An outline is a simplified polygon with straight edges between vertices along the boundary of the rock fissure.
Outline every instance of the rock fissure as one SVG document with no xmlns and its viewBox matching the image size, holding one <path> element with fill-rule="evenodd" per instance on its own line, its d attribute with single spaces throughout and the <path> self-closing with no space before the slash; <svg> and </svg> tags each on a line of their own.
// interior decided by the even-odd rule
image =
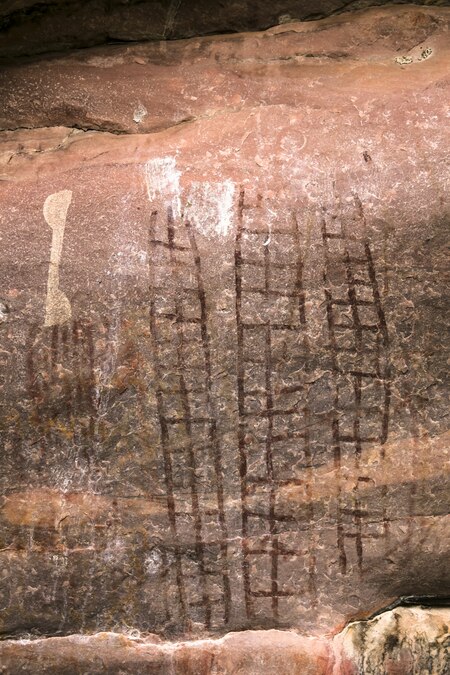
<svg viewBox="0 0 450 675">
<path fill-rule="evenodd" d="M 450 596 L 415 595 L 401 596 L 382 608 L 376 609 L 365 617 L 348 618 L 344 626 L 333 632 L 329 639 L 338 640 L 349 629 L 373 623 L 384 615 L 391 614 L 395 615 L 394 610 L 405 608 L 420 610 L 432 610 L 450 608 Z M 222 643 L 231 635 L 237 633 L 244 633 L 249 630 L 244 627 L 216 637 L 208 637 L 170 640 L 155 634 L 145 635 L 137 628 L 126 626 L 121 630 L 110 634 L 121 636 L 131 639 L 155 641 L 161 647 L 171 648 L 186 644 L 217 644 Z M 59 631 L 52 633 L 40 633 L 36 627 L 24 629 L 18 629 L 14 634 L 0 633 L 0 641 L 16 641 L 21 642 L 27 640 L 31 641 L 70 637 L 91 638 L 105 631 L 98 631 L 90 633 L 66 633 Z M 298 631 L 286 627 L 286 629 L 276 629 L 282 633 L 296 634 L 301 637 L 314 639 L 314 636 L 304 636 Z M 7 547 L 1 551 L 11 550 Z"/>
</svg>

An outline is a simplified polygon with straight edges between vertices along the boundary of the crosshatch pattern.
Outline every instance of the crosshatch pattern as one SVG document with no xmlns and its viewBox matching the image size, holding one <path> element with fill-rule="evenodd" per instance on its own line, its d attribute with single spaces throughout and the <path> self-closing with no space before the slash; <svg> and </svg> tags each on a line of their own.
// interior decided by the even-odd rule
<svg viewBox="0 0 450 675">
<path fill-rule="evenodd" d="M 270 612 L 276 620 L 279 616 L 282 599 L 297 595 L 298 590 L 282 583 L 280 572 L 284 562 L 292 557 L 306 555 L 310 558 L 310 586 L 315 588 L 314 552 L 296 548 L 285 543 L 283 535 L 296 529 L 296 518 L 277 512 L 276 498 L 278 487 L 298 481 L 284 465 L 285 442 L 297 444 L 304 454 L 307 476 L 311 466 L 311 453 L 309 445 L 309 429 L 310 414 L 304 381 L 283 370 L 277 353 L 291 345 L 303 362 L 308 363 L 308 341 L 306 329 L 305 294 L 303 288 L 303 268 L 297 220 L 294 216 L 287 226 L 270 225 L 265 221 L 261 195 L 254 204 L 248 204 L 243 190 L 240 195 L 235 255 L 237 346 L 237 377 L 239 420 L 238 436 L 242 509 L 242 539 L 243 555 L 242 572 L 247 615 L 251 617 L 265 597 L 270 599 Z"/>
<path fill-rule="evenodd" d="M 388 537 L 389 525 L 386 513 L 385 495 L 383 495 L 383 515 L 381 525 L 364 526 L 364 519 L 370 515 L 361 504 L 360 489 L 363 484 L 370 482 L 371 476 L 364 470 L 363 451 L 367 444 L 379 444 L 381 460 L 384 456 L 383 448 L 388 436 L 391 391 L 389 353 L 389 336 L 370 245 L 364 237 L 365 223 L 361 201 L 355 196 L 355 205 L 363 231 L 363 237 L 348 232 L 345 222 L 337 209 L 322 220 L 321 226 L 324 252 L 324 264 L 323 275 L 328 337 L 334 381 L 334 400 L 332 426 L 333 452 L 334 463 L 337 473 L 338 489 L 336 521 L 340 571 L 345 574 L 347 567 L 346 540 L 354 540 L 358 568 L 361 573 L 363 562 L 363 539 Z M 353 487 L 352 505 L 344 504 L 340 483 L 344 457 L 352 457 L 360 474 Z"/>
<path fill-rule="evenodd" d="M 156 400 L 173 556 L 175 560 L 178 614 L 183 623 L 202 622 L 208 629 L 228 622 L 231 597 L 227 555 L 228 536 L 225 518 L 221 448 L 217 431 L 217 418 L 211 390 L 212 376 L 210 341 L 205 293 L 200 258 L 193 229 L 187 221 L 177 227 L 171 208 L 161 216 L 155 210 L 152 214 L 149 227 L 150 275 L 150 327 L 152 339 L 156 387 Z"/>
<path fill-rule="evenodd" d="M 323 266 L 323 331 L 326 343 L 325 354 L 332 371 L 332 414 L 318 419 L 309 385 L 313 359 L 304 273 L 300 215 L 293 210 L 289 218 L 269 219 L 261 196 L 240 191 L 234 249 L 237 428 L 236 456 L 240 506 L 240 532 L 230 530 L 226 505 L 227 495 L 224 488 L 224 444 L 219 432 L 212 373 L 216 356 L 211 347 L 209 306 L 194 225 L 181 218 L 175 218 L 171 208 L 151 213 L 148 234 L 150 288 L 149 316 L 154 368 L 156 406 L 171 545 L 165 546 L 162 580 L 166 583 L 167 619 L 188 626 L 192 621 L 210 630 L 226 625 L 232 616 L 232 587 L 238 561 L 247 619 L 265 615 L 278 623 L 291 599 L 308 598 L 308 605 L 316 606 L 320 548 L 315 523 L 315 478 L 317 434 L 324 430 L 326 459 L 335 469 L 337 484 L 334 519 L 340 573 L 349 574 L 349 557 L 356 560 L 356 569 L 362 572 L 365 538 L 380 539 L 390 534 L 385 502 L 381 524 L 370 523 L 362 492 L 371 477 L 364 467 L 364 448 L 377 444 L 382 459 L 389 426 L 390 390 L 389 336 L 360 200 L 355 198 L 359 235 L 348 232 L 339 208 L 323 216 L 320 226 Z M 279 498 L 284 487 L 301 488 L 306 504 L 301 517 L 281 506 Z M 342 488 L 342 469 L 356 468 L 356 478 L 351 490 Z M 239 542 L 240 555 L 231 544 L 231 538 Z"/>
</svg>

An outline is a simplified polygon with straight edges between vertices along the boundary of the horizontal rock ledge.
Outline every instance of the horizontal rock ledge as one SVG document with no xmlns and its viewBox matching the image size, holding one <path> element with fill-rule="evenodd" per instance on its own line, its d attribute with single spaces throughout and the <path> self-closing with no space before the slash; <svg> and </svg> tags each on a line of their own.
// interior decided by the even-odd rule
<svg viewBox="0 0 450 675">
<path fill-rule="evenodd" d="M 358 675 L 425 672 L 429 675 L 445 675 L 448 662 L 450 608 L 399 607 L 380 614 L 368 621 L 353 622 L 334 637 L 306 637 L 292 631 L 267 630 L 230 633 L 221 638 L 172 643 L 162 641 L 156 636 L 138 637 L 128 634 L 108 632 L 91 635 L 76 635 L 35 639 L 7 640 L 0 644 L 0 657 L 4 672 L 15 673 L 74 675 L 88 672 L 92 675 L 103 673 L 118 674 L 203 675 L 240 673 L 238 675 Z"/>
<path fill-rule="evenodd" d="M 98 48 L 3 68 L 0 114 L 5 130 L 0 133 L 1 246 L 0 361 L 2 472 L 0 575 L 5 596 L 0 625 L 3 635 L 96 635 L 128 626 L 172 639 L 216 637 L 245 629 L 292 629 L 279 640 L 307 640 L 297 635 L 326 636 L 370 608 L 413 593 L 439 595 L 448 582 L 448 407 L 444 269 L 449 206 L 448 184 L 449 9 L 402 7 L 341 16 L 317 23 L 285 23 L 264 33 Z M 227 643 L 255 634 L 223 638 L 195 669 L 208 668 Z M 143 645 L 162 660 L 169 648 Z M 336 652 L 318 637 L 318 655 Z M 129 640 L 128 655 L 143 644 L 123 637 L 104 640 Z M 269 632 L 259 638 L 264 656 Z M 302 672 L 309 666 L 299 646 Z"/>
<path fill-rule="evenodd" d="M 84 3 L 73 0 L 5 0 L 0 5 L 0 58 L 13 58 L 45 52 L 87 47 L 116 41 L 165 40 L 212 34 L 261 30 L 273 25 L 320 18 L 343 12 L 355 11 L 368 6 L 392 4 L 389 0 L 303 0 L 260 0 L 256 3 L 251 0 L 241 0 L 231 3 L 218 0 L 192 0 L 181 2 L 177 0 L 93 0 Z M 445 0 L 425 0 L 427 5 L 445 5 Z M 403 4 L 405 0 L 397 0 L 396 5 Z"/>
<path fill-rule="evenodd" d="M 422 98 L 445 96 L 448 82 L 450 8 L 407 7 L 374 8 L 364 12 L 346 14 L 315 22 L 284 24 L 264 32 L 199 38 L 167 43 L 161 42 L 93 48 L 4 67 L 0 70 L 0 129 L 9 129 L 58 126 L 132 134 L 154 133 L 196 120 L 211 122 L 233 113 L 257 115 L 260 110 L 276 109 L 300 113 L 305 118 L 327 107 L 334 116 L 355 115 L 359 125 L 367 123 L 372 105 L 416 108 Z"/>
</svg>

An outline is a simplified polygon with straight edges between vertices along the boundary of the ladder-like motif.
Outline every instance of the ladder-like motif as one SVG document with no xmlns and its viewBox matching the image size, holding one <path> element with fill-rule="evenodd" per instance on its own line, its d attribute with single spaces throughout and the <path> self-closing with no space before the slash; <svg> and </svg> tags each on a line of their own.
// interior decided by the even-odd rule
<svg viewBox="0 0 450 675">
<path fill-rule="evenodd" d="M 60 326 L 56 325 L 49 328 L 34 327 L 30 332 L 28 339 L 26 365 L 28 390 L 32 404 L 32 409 L 30 421 L 40 434 L 40 442 L 45 452 L 49 451 L 52 446 L 60 447 L 60 438 L 68 439 L 72 434 L 75 441 L 70 447 L 81 447 L 83 458 L 90 464 L 96 418 L 96 383 L 94 371 L 94 345 L 93 326 L 89 321 L 75 320 Z"/>
<path fill-rule="evenodd" d="M 364 215 L 360 200 L 355 196 L 356 223 L 355 230 L 363 235 L 351 233 L 343 215 L 337 211 L 322 220 L 322 236 L 324 251 L 324 269 L 323 274 L 329 351 L 334 382 L 334 404 L 331 434 L 338 485 L 336 521 L 340 571 L 346 574 L 348 553 L 346 547 L 346 539 L 354 539 L 357 567 L 361 573 L 363 562 L 363 540 L 388 537 L 388 525 L 385 498 L 382 507 L 382 530 L 375 524 L 364 524 L 370 515 L 361 503 L 361 486 L 371 481 L 371 477 L 362 473 L 361 460 L 364 446 L 378 444 L 380 448 L 380 460 L 384 457 L 383 447 L 387 439 L 391 393 L 389 354 L 389 336 L 370 245 L 367 239 Z M 351 504 L 343 493 L 341 482 L 341 471 L 347 457 L 359 474 L 353 486 Z"/>
<path fill-rule="evenodd" d="M 178 610 L 174 617 L 187 625 L 192 621 L 201 622 L 208 629 L 227 624 L 230 615 L 231 597 L 227 554 L 227 528 L 225 519 L 222 458 L 212 386 L 211 350 L 206 297 L 202 276 L 201 262 L 193 229 L 189 222 L 176 223 L 170 207 L 161 219 L 155 210 L 151 216 L 149 231 L 150 319 L 155 378 L 156 401 L 171 540 L 171 553 L 174 559 Z"/>
<path fill-rule="evenodd" d="M 247 616 L 251 618 L 258 611 L 271 611 L 274 620 L 279 618 L 281 601 L 315 589 L 315 559 L 309 536 L 301 532 L 301 526 L 293 516 L 280 513 L 277 507 L 277 493 L 284 484 L 305 484 L 311 510 L 311 452 L 309 438 L 310 413 L 305 386 L 298 371 L 306 372 L 309 356 L 306 328 L 305 298 L 302 279 L 303 269 L 297 222 L 294 216 L 286 225 L 268 226 L 260 194 L 253 208 L 245 203 L 246 195 L 243 190 L 240 195 L 235 250 L 238 404 L 239 423 L 238 436 L 242 514 L 242 565 L 244 592 Z M 284 564 L 300 556 L 309 558 L 309 577 L 307 588 L 294 588 L 283 580 Z M 303 457 L 304 478 L 296 478 L 293 466 L 285 466 L 290 456 L 282 451 L 288 442 L 292 454 Z M 291 544 L 301 534 L 298 546 Z M 311 526 L 312 516 L 311 512 L 306 527 Z M 271 607 L 265 605 L 268 597 Z"/>
</svg>

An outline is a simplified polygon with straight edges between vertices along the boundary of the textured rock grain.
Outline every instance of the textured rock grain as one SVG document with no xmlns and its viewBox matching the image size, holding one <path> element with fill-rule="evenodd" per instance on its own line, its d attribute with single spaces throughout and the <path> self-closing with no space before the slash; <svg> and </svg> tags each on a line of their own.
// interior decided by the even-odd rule
<svg viewBox="0 0 450 675">
<path fill-rule="evenodd" d="M 449 628 L 450 610 L 445 608 L 429 610 L 424 610 L 418 607 L 400 608 L 382 614 L 367 622 L 356 622 L 351 624 L 334 639 L 333 675 L 365 675 L 378 674 L 389 675 L 423 673 L 434 675 L 443 675 L 448 672 L 450 661 L 450 637 Z"/>
<path fill-rule="evenodd" d="M 394 3 L 384 0 L 270 0 L 237 0 L 233 2 L 213 0 L 89 0 L 82 2 L 75 0 L 3 0 L 0 4 L 0 56 L 7 59 L 44 52 L 81 48 L 117 41 L 168 40 L 220 33 L 252 31 L 265 29 L 273 25 L 326 17 L 337 13 L 355 11 L 373 6 L 405 4 L 405 0 L 398 0 Z M 420 0 L 415 3 L 430 6 L 441 6 L 447 4 L 446 0 Z"/>
<path fill-rule="evenodd" d="M 2 69 L 0 119 L 5 131 L 0 134 L 0 260 L 3 284 L 0 298 L 2 479 L 1 526 L 2 634 L 16 638 L 134 630 L 179 639 L 214 636 L 244 629 L 289 629 L 320 637 L 404 595 L 442 595 L 448 592 L 448 399 L 444 272 L 449 213 L 448 126 L 449 75 L 448 10 L 404 7 L 275 28 L 264 33 L 89 50 Z M 127 641 L 122 637 L 97 637 L 57 642 L 71 650 L 85 640 Z"/>
<path fill-rule="evenodd" d="M 375 128 L 392 136 L 400 131 L 409 134 L 410 129 L 400 130 L 401 114 L 426 115 L 433 124 L 432 106 L 444 97 L 448 87 L 449 40 L 448 33 L 450 10 L 408 7 L 340 15 L 323 21 L 282 25 L 265 32 L 126 46 L 90 49 L 3 67 L 0 73 L 0 128 L 63 126 L 129 133 L 147 133 L 202 120 L 211 128 L 227 128 L 226 115 L 247 115 L 259 109 L 274 117 L 290 111 L 301 120 L 296 147 L 309 142 L 309 122 L 321 123 L 320 114 L 342 115 L 358 124 L 364 137 L 364 129 Z M 383 116 L 385 105 L 392 117 Z"/>
<path fill-rule="evenodd" d="M 334 638 L 306 638 L 293 632 L 272 630 L 231 633 L 221 639 L 174 643 L 163 643 L 153 635 L 145 639 L 112 633 L 101 633 L 91 636 L 76 635 L 60 638 L 0 642 L 0 655 L 4 673 L 75 675 L 88 672 L 92 675 L 104 673 L 114 674 L 209 675 L 322 675 L 406 675 L 410 673 L 425 672 L 429 675 L 446 675 L 450 656 L 450 636 L 448 630 L 450 611 L 446 609 L 423 609 L 415 607 L 398 609 L 383 614 L 368 622 L 354 622 Z"/>
</svg>

